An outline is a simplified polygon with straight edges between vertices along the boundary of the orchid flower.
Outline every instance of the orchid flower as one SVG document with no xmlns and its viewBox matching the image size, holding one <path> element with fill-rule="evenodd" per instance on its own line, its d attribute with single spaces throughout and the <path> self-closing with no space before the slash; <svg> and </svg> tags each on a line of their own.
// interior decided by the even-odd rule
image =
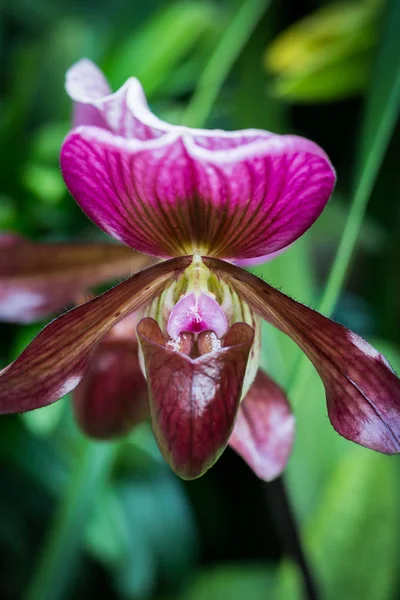
<svg viewBox="0 0 400 600">
<path fill-rule="evenodd" d="M 281 136 L 258 130 L 231 132 L 201 130 L 169 125 L 156 118 L 149 110 L 140 83 L 132 77 L 113 95 L 102 73 L 87 59 L 76 64 L 67 74 L 67 91 L 75 102 L 75 127 L 66 138 L 61 151 L 61 169 L 69 190 L 86 214 L 107 234 L 137 251 L 164 260 L 138 273 L 101 295 L 63 314 L 44 329 L 16 360 L 0 374 L 0 412 L 19 412 L 48 405 L 75 388 L 85 376 L 98 344 L 122 320 L 137 312 L 141 364 L 147 380 L 153 432 L 163 456 L 177 474 L 186 479 L 198 477 L 213 465 L 230 441 L 257 472 L 260 446 L 272 448 L 286 460 L 294 429 L 285 398 L 265 374 L 258 374 L 261 317 L 291 337 L 312 361 L 325 386 L 329 419 L 341 436 L 386 454 L 400 452 L 400 383 L 387 361 L 361 337 L 288 297 L 239 266 L 268 258 L 290 245 L 308 229 L 322 212 L 333 190 L 336 175 L 325 152 L 311 141 L 292 135 Z M 281 409 L 275 410 L 276 428 L 267 410 L 274 405 Z"/>
<path fill-rule="evenodd" d="M 69 303 L 81 304 L 86 295 L 88 286 L 104 282 L 155 262 L 155 258 L 136 253 L 128 247 L 106 244 L 33 243 L 11 234 L 2 234 L 0 238 L 0 320 L 25 323 L 42 319 Z M 76 419 L 83 432 L 96 439 L 108 439 L 124 435 L 149 416 L 147 385 L 140 367 L 136 331 L 138 313 L 133 313 L 117 323 L 103 336 L 92 354 L 89 367 L 82 380 L 72 393 L 72 403 Z M 229 443 L 262 479 L 271 480 L 280 474 L 289 457 L 294 435 L 294 419 L 283 390 L 260 370 L 241 407 Z M 253 420 L 249 422 L 249 415 L 253 415 Z"/>
</svg>

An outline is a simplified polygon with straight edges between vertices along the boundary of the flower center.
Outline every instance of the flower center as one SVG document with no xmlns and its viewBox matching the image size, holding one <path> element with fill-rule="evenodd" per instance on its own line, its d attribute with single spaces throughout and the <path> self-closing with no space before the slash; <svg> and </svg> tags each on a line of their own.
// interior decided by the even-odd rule
<svg viewBox="0 0 400 600">
<path fill-rule="evenodd" d="M 155 320 L 159 326 L 160 342 L 171 350 L 184 354 L 193 359 L 224 348 L 224 339 L 233 323 L 245 322 L 255 330 L 255 338 L 251 351 L 243 385 L 243 397 L 254 379 L 259 363 L 261 327 L 259 319 L 248 306 L 227 283 L 217 277 L 203 262 L 201 256 L 197 253 L 190 264 L 178 279 L 169 286 L 143 310 L 142 317 L 149 317 Z M 140 347 L 139 356 L 143 372 L 146 376 L 143 355 Z"/>
<path fill-rule="evenodd" d="M 172 310 L 169 317 L 167 327 L 167 332 L 170 337 L 174 339 L 184 332 L 190 332 L 196 334 L 209 330 L 214 332 L 219 339 L 225 334 L 228 328 L 228 322 L 225 314 L 216 300 L 211 296 L 201 291 L 200 293 L 191 292 L 187 294 L 179 300 Z"/>
</svg>

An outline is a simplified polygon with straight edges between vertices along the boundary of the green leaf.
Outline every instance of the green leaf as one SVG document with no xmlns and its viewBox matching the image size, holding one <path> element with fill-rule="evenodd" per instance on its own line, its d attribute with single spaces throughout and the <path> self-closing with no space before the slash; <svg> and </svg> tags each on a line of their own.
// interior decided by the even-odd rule
<svg viewBox="0 0 400 600">
<path fill-rule="evenodd" d="M 39 556 L 39 561 L 34 572 L 34 576 L 25 594 L 26 600 L 39 600 L 47 598 L 54 600 L 64 598 L 66 589 L 73 579 L 75 570 L 88 516 L 95 494 L 101 494 L 115 455 L 117 446 L 109 443 L 95 443 L 81 438 L 79 451 L 77 452 L 75 468 L 72 473 L 68 488 L 58 507 L 50 530 L 42 552 Z"/>
<path fill-rule="evenodd" d="M 310 232 L 312 237 L 313 246 L 319 251 L 321 247 L 324 249 L 334 248 L 339 242 L 346 223 L 348 210 L 346 200 L 336 192 L 334 196 L 328 204 Z M 385 245 L 388 241 L 388 236 L 383 226 L 376 220 L 372 217 L 367 216 L 364 220 L 362 224 L 357 242 L 357 246 L 360 250 L 374 254 L 379 254 L 383 250 Z"/>
<path fill-rule="evenodd" d="M 31 432 L 39 436 L 46 436 L 54 432 L 60 422 L 65 410 L 67 398 L 64 399 L 42 408 L 22 414 L 21 417 L 24 423 Z"/>
<path fill-rule="evenodd" d="M 27 434 L 26 429 L 22 427 L 19 420 L 4 423 L 0 431 L 0 452 L 9 465 L 16 471 L 22 472 L 30 481 L 34 481 L 36 487 L 44 488 L 56 497 L 60 496 L 64 489 L 68 480 L 68 459 L 58 445 L 51 438 L 35 437 Z"/>
<path fill-rule="evenodd" d="M 244 47 L 238 59 L 235 69 L 235 74 L 238 83 L 232 91 L 233 96 L 231 107 L 235 120 L 234 125 L 235 129 L 258 128 L 283 134 L 290 130 L 287 121 L 287 106 L 271 94 L 266 93 L 266 77 L 260 59 L 264 51 L 265 45 L 279 29 L 281 17 L 281 10 L 276 2 L 271 4 L 268 10 L 260 20 L 256 28 Z"/>
<path fill-rule="evenodd" d="M 62 200 L 65 195 L 65 184 L 61 175 L 59 168 L 55 166 L 50 166 L 32 163 L 28 163 L 25 167 L 22 173 L 22 180 L 27 190 L 31 191 L 42 203 L 53 205 L 57 204 Z"/>
<path fill-rule="evenodd" d="M 345 58 L 332 64 L 319 67 L 301 74 L 283 75 L 277 79 L 271 90 L 277 97 L 290 101 L 299 102 L 328 102 L 349 97 L 364 90 L 368 82 L 371 69 L 371 52 L 364 52 L 359 54 Z"/>
<path fill-rule="evenodd" d="M 195 48 L 201 38 L 214 27 L 219 15 L 214 6 L 206 2 L 190 1 L 188 2 L 176 2 L 167 6 L 155 15 L 130 37 L 119 46 L 106 62 L 105 69 L 112 85 L 119 86 L 131 75 L 136 76 L 141 82 L 148 96 L 152 95 L 168 77 L 177 64 Z"/>
<path fill-rule="evenodd" d="M 205 569 L 194 578 L 188 588 L 181 598 L 181 600 L 259 600 L 273 598 L 270 594 L 272 581 L 272 576 L 267 564 L 253 563 L 248 563 L 244 563 L 221 565 L 216 567 Z"/>
<path fill-rule="evenodd" d="M 386 148 L 399 115 L 400 107 L 400 3 L 396 0 L 389 0 L 383 26 L 381 30 L 381 40 L 376 57 L 365 110 L 364 119 L 359 142 L 359 171 L 358 176 L 360 180 L 367 179 L 368 183 L 364 184 L 367 188 L 372 187 L 377 172 L 381 164 Z M 372 171 L 368 176 L 364 173 L 368 170 Z"/>
<path fill-rule="evenodd" d="M 301 523 L 306 522 L 308 517 L 313 514 L 320 500 L 321 494 L 339 458 L 348 450 L 349 442 L 337 434 L 332 427 L 327 415 L 324 387 L 317 373 L 313 371 L 308 380 L 307 386 L 295 412 L 296 420 L 296 435 L 293 452 L 287 468 L 287 477 L 297 516 Z"/>
<path fill-rule="evenodd" d="M 15 201 L 8 196 L 0 195 L 0 231 L 9 231 L 13 229 L 14 225 L 17 225 L 18 221 L 18 214 L 17 207 Z"/>
<path fill-rule="evenodd" d="M 210 113 L 212 107 L 219 93 L 221 87 L 233 65 L 263 14 L 269 6 L 271 0 L 244 0 L 234 12 L 230 22 L 227 26 L 216 47 L 199 80 L 195 91 L 182 119 L 184 125 L 192 127 L 203 127 Z"/>
<path fill-rule="evenodd" d="M 356 173 L 356 183 L 353 201 L 334 265 L 331 272 L 321 304 L 321 312 L 331 313 L 336 302 L 347 273 L 349 262 L 357 240 L 369 199 L 400 111 L 400 37 L 398 33 L 400 29 L 400 3 L 395 0 L 391 0 L 388 5 L 384 25 L 381 32 L 381 42 L 378 49 L 366 103 L 365 114 L 358 144 L 358 167 Z"/>
<path fill-rule="evenodd" d="M 317 509 L 305 529 L 304 543 L 320 585 L 322 597 L 327 600 L 353 600 L 358 597 L 367 600 L 385 600 L 393 597 L 393 586 L 395 582 L 397 557 L 399 547 L 397 531 L 399 526 L 395 464 L 392 459 L 361 448 L 356 448 L 340 461 L 332 475 Z M 281 578 L 277 597 L 286 600 L 302 599 L 296 581 L 298 576 L 291 565 L 285 565 L 281 572 Z"/>
<path fill-rule="evenodd" d="M 114 486 L 108 484 L 103 491 L 102 495 L 98 498 L 86 528 L 85 536 L 88 550 L 101 561 L 116 568 L 124 556 L 126 546 L 129 542 L 128 537 L 128 532 L 125 525 L 125 519 L 121 509 L 121 503 Z"/>
<path fill-rule="evenodd" d="M 87 529 L 86 536 L 88 546 L 92 553 L 109 566 L 115 575 L 117 586 L 123 596 L 129 598 L 146 597 L 153 592 L 157 573 L 161 576 L 165 582 L 176 585 L 185 577 L 194 560 L 197 543 L 193 518 L 183 491 L 183 486 L 167 469 L 164 464 L 161 468 L 150 459 L 149 468 L 141 469 L 137 466 L 135 471 L 127 472 L 129 476 L 118 481 L 98 498 L 96 509 Z"/>
<path fill-rule="evenodd" d="M 39 128 L 35 133 L 32 140 L 31 155 L 32 161 L 39 163 L 44 163 L 49 165 L 58 166 L 59 162 L 60 147 L 70 128 L 70 124 L 66 122 L 51 122 Z"/>
</svg>

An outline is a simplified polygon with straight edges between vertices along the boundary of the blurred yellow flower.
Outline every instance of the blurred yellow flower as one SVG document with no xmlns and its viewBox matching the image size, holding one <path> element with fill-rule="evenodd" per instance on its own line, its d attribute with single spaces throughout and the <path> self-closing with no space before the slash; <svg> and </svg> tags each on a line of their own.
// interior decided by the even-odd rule
<svg viewBox="0 0 400 600">
<path fill-rule="evenodd" d="M 276 76 L 273 86 L 273 93 L 288 100 L 306 102 L 314 102 L 327 101 L 349 96 L 362 90 L 367 80 L 371 62 L 371 51 L 376 41 L 382 4 L 381 0 L 362 0 L 347 2 L 335 3 L 321 8 L 291 26 L 278 36 L 267 48 L 264 58 L 265 65 L 269 72 Z"/>
</svg>

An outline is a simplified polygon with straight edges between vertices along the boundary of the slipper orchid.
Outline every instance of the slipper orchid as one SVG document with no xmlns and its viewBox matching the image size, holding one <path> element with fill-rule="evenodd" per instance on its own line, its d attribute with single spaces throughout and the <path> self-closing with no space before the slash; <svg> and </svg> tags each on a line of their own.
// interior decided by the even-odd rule
<svg viewBox="0 0 400 600">
<path fill-rule="evenodd" d="M 400 452 L 400 382 L 385 359 L 358 335 L 289 298 L 237 265 L 266 258 L 290 245 L 310 227 L 325 207 L 334 186 L 335 173 L 326 154 L 315 143 L 296 136 L 281 136 L 258 130 L 231 132 L 199 130 L 169 125 L 151 115 L 139 82 L 131 78 L 119 91 L 112 95 L 103 76 L 89 60 L 76 64 L 67 75 L 67 90 L 75 102 L 75 126 L 62 146 L 61 167 L 67 186 L 85 213 L 105 232 L 135 250 L 164 260 L 133 276 L 102 295 L 66 313 L 48 325 L 15 361 L 3 370 L 0 377 L 0 412 L 20 412 L 49 404 L 75 388 L 85 376 L 99 344 L 117 323 L 137 312 L 141 363 L 148 382 L 150 412 L 153 430 L 163 456 L 180 477 L 199 477 L 217 460 L 229 441 L 262 478 L 276 476 L 287 458 L 293 438 L 293 421 L 284 395 L 265 374 L 257 373 L 260 347 L 260 316 L 291 337 L 309 357 L 325 384 L 329 416 L 335 429 L 348 439 L 384 453 Z M 263 468 L 263 453 L 276 458 L 274 475 Z"/>
<path fill-rule="evenodd" d="M 0 320 L 25 323 L 44 318 L 69 303 L 82 304 L 86 295 L 86 286 L 104 282 L 155 262 L 153 257 L 137 254 L 130 248 L 108 244 L 33 243 L 13 235 L 0 235 Z M 93 438 L 108 439 L 126 434 L 136 425 L 149 417 L 149 406 L 146 380 L 142 373 L 138 355 L 138 342 L 136 333 L 137 313 L 133 313 L 117 323 L 102 337 L 92 354 L 89 367 L 82 380 L 72 393 L 72 402 L 76 419 L 82 430 Z M 286 464 L 291 449 L 294 432 L 294 420 L 287 400 L 282 391 L 266 374 L 259 371 L 239 410 L 234 431 L 228 442 L 248 463 L 261 478 L 270 480 L 278 476 Z"/>
</svg>

